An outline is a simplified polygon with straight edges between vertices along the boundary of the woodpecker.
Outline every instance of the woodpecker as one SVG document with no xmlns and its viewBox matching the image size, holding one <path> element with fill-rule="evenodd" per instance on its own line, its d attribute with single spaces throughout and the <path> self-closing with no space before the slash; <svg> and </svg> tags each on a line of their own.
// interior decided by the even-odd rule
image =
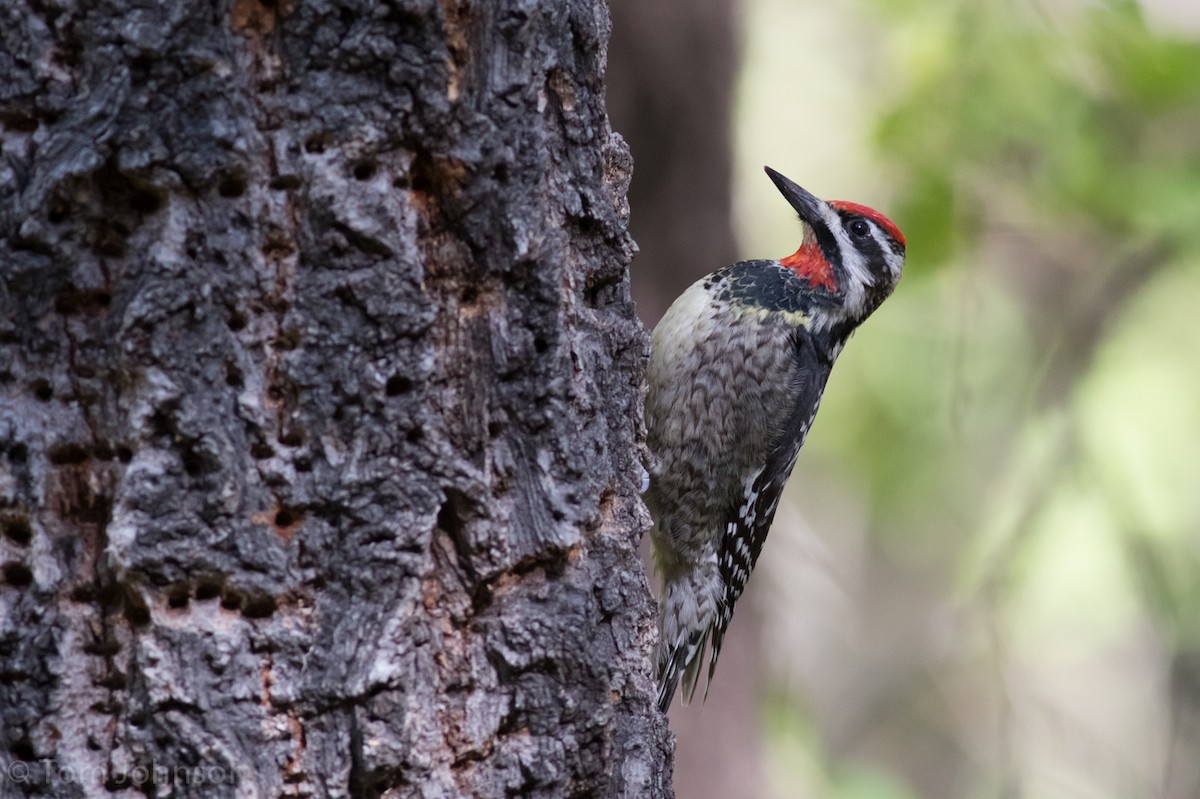
<svg viewBox="0 0 1200 799">
<path fill-rule="evenodd" d="M 895 224 L 879 212 L 851 202 L 821 200 L 767 166 L 766 172 L 800 217 L 804 235 L 796 253 L 777 260 L 750 260 L 727 266 L 694 283 L 672 305 L 652 333 L 645 414 L 651 461 L 647 503 L 656 522 L 651 533 L 656 567 L 663 581 L 657 666 L 660 710 L 666 712 L 682 676 L 684 702 L 691 700 L 708 646 L 707 686 L 712 679 L 731 615 L 759 556 L 786 483 L 817 411 L 831 367 L 851 334 L 895 289 L 905 260 L 906 240 Z"/>
</svg>

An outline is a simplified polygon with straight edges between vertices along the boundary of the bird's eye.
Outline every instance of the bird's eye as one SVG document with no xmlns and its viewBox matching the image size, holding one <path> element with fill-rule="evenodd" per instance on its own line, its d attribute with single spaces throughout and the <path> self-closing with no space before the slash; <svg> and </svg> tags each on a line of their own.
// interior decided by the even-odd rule
<svg viewBox="0 0 1200 799">
<path fill-rule="evenodd" d="M 852 235 L 862 238 L 868 236 L 870 233 L 870 227 L 867 222 L 860 218 L 858 219 L 854 219 L 849 223 L 848 228 Z"/>
</svg>

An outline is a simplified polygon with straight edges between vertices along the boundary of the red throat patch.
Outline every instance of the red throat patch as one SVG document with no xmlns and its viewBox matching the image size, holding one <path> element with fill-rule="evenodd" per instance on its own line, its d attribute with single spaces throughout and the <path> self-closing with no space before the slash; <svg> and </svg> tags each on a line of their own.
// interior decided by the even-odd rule
<svg viewBox="0 0 1200 799">
<path fill-rule="evenodd" d="M 792 270 L 805 279 L 815 287 L 821 287 L 831 291 L 837 291 L 839 287 L 832 268 L 815 240 L 809 239 L 795 253 L 779 260 L 780 264 Z"/>
</svg>

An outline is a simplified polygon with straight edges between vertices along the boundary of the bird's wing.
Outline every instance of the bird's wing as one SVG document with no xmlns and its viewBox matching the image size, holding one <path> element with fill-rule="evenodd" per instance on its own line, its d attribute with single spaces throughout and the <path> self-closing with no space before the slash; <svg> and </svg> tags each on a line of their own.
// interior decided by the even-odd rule
<svg viewBox="0 0 1200 799">
<path fill-rule="evenodd" d="M 717 615 L 712 627 L 708 679 L 711 683 L 727 627 L 732 617 L 734 605 L 740 597 L 761 552 L 779 503 L 781 495 L 816 414 L 831 365 L 819 357 L 809 337 L 797 337 L 793 350 L 799 390 L 781 434 L 769 451 L 766 461 L 747 475 L 740 496 L 729 509 L 726 519 L 726 534 L 722 537 L 718 554 L 718 565 L 725 592 L 719 601 Z M 694 691 L 695 674 L 690 687 Z"/>
</svg>

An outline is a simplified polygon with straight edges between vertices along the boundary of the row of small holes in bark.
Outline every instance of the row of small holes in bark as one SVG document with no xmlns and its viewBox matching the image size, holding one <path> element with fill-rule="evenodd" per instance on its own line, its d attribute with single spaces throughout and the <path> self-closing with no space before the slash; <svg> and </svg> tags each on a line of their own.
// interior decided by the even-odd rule
<svg viewBox="0 0 1200 799">
<path fill-rule="evenodd" d="M 166 204 L 166 193 L 150 189 L 140 189 L 129 195 L 128 207 L 139 214 L 154 214 Z M 224 198 L 236 198 L 245 194 L 248 184 L 245 175 L 233 174 L 221 178 L 217 184 L 217 193 Z M 59 199 L 52 203 L 47 213 L 48 220 L 55 225 L 64 222 L 71 217 L 71 207 L 65 200 Z M 268 184 L 272 190 L 291 191 L 299 188 L 302 182 L 299 176 L 292 174 L 276 176 Z M 370 180 L 376 174 L 377 168 L 375 163 L 370 161 L 359 161 L 352 166 L 351 171 L 355 179 L 362 181 Z"/>
<path fill-rule="evenodd" d="M 28 387 L 31 394 L 38 400 L 42 402 L 50 402 L 54 397 L 54 391 L 50 381 L 45 378 L 37 378 L 29 383 Z M 76 374 L 81 377 L 91 377 L 94 373 L 82 368 L 76 370 Z M 72 311 L 65 311 L 69 313 Z"/>
<path fill-rule="evenodd" d="M 143 187 L 128 193 L 126 200 L 128 208 L 139 214 L 153 214 L 162 209 L 167 202 L 167 193 L 161 190 Z M 245 176 L 239 173 L 233 173 L 218 179 L 217 192 L 221 197 L 234 198 L 242 196 L 246 192 L 247 182 Z M 54 224 L 59 224 L 68 220 L 72 215 L 72 205 L 60 197 L 52 202 L 47 212 L 47 219 Z"/>
<path fill-rule="evenodd" d="M 167 605 L 173 609 L 185 609 L 191 600 L 202 602 L 220 599 L 221 607 L 231 611 L 240 611 L 244 617 L 255 619 L 270 617 L 277 609 L 277 600 L 265 592 L 254 590 L 242 590 L 226 585 L 219 579 L 199 579 L 193 588 L 186 584 L 177 584 L 167 589 Z M 71 599 L 78 602 L 98 602 L 108 607 L 120 606 L 133 624 L 144 625 L 150 622 L 149 611 L 138 597 L 110 586 L 98 590 L 94 585 L 83 585 L 72 591 Z M 105 641 L 89 644 L 87 650 L 93 654 L 112 654 L 116 652 L 105 649 Z M 0 567 L 0 572 L 7 576 L 10 563 Z M 26 570 L 24 564 L 17 564 Z"/>
<path fill-rule="evenodd" d="M 211 601 L 220 598 L 221 607 L 230 611 L 239 611 L 247 618 L 266 618 L 274 614 L 277 608 L 277 603 L 274 597 L 262 592 L 246 592 L 226 586 L 222 586 L 218 581 L 201 581 L 192 589 L 185 585 L 174 586 L 167 591 L 168 607 L 178 610 L 186 609 L 193 598 L 199 602 Z"/>
</svg>

